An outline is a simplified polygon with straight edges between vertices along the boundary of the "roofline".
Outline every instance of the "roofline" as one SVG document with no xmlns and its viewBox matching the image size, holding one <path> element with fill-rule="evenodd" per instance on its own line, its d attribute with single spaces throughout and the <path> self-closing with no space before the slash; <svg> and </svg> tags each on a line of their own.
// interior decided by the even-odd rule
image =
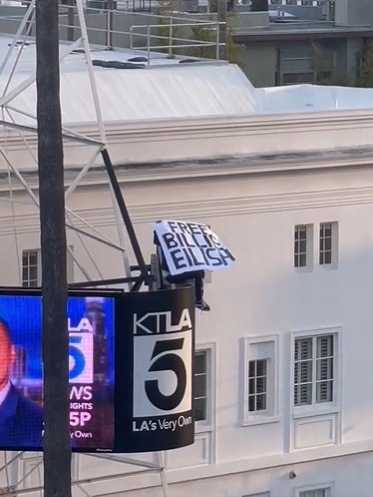
<svg viewBox="0 0 373 497">
<path fill-rule="evenodd" d="M 107 145 L 114 164 L 126 170 L 126 181 L 171 180 L 173 176 L 189 178 L 232 174 L 263 173 L 330 167 L 346 167 L 350 165 L 365 165 L 373 163 L 373 151 L 371 138 L 373 133 L 373 110 L 358 111 L 343 111 L 250 116 L 246 117 L 146 121 L 133 123 L 106 123 Z M 29 157 L 29 152 L 22 139 L 12 132 L 7 135 L 7 148 L 10 160 L 14 160 L 24 175 L 31 179 L 36 172 L 36 167 Z M 64 145 L 66 171 L 82 169 L 87 160 L 87 146 L 68 141 Z M 97 125 L 85 125 L 74 129 L 94 139 L 98 134 Z M 35 135 L 28 135 L 27 144 L 34 149 L 37 144 Z M 342 143 L 346 148 L 340 149 Z"/>
<path fill-rule="evenodd" d="M 105 122 L 109 142 L 113 140 L 125 138 L 130 139 L 144 137 L 156 137 L 163 136 L 171 137 L 176 134 L 184 133 L 189 131 L 208 134 L 212 132 L 225 132 L 229 133 L 233 130 L 262 130 L 266 128 L 271 129 L 274 125 L 278 131 L 279 127 L 292 129 L 298 126 L 324 126 L 333 127 L 337 125 L 360 126 L 364 124 L 373 125 L 373 109 L 368 108 L 364 109 L 339 109 L 316 111 L 258 114 L 243 116 L 232 115 L 228 116 L 222 116 L 179 118 L 168 118 Z M 96 144 L 96 139 L 99 135 L 97 122 L 75 124 L 63 123 L 63 128 L 87 137 L 91 144 Z M 15 131 L 7 130 L 7 146 L 11 147 L 24 142 L 23 138 Z M 31 144 L 37 144 L 37 133 L 26 131 L 27 141 Z"/>
<path fill-rule="evenodd" d="M 373 38 L 373 28 L 352 28 L 348 29 L 319 30 L 321 29 L 294 30 L 275 31 L 256 30 L 248 31 L 244 33 L 239 33 L 237 32 L 233 34 L 234 41 L 237 43 L 243 43 L 257 41 L 263 42 L 274 41 L 297 41 L 313 39 L 340 39 Z"/>
</svg>

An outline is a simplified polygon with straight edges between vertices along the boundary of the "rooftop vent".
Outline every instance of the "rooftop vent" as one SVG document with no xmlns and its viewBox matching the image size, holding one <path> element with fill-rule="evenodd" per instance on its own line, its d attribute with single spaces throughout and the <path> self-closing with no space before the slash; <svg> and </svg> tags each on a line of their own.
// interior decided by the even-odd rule
<svg viewBox="0 0 373 497">
<path fill-rule="evenodd" d="M 148 62 L 148 58 L 140 56 L 136 57 L 130 58 L 129 57 L 128 62 L 132 62 L 136 63 L 145 62 L 147 63 Z"/>
<path fill-rule="evenodd" d="M 145 67 L 143 64 L 139 64 L 128 62 L 115 61 L 93 60 L 91 65 L 105 68 L 118 69 L 142 69 Z"/>
<path fill-rule="evenodd" d="M 178 63 L 196 63 L 200 61 L 196 59 L 183 59 L 178 61 L 180 62 Z"/>
</svg>

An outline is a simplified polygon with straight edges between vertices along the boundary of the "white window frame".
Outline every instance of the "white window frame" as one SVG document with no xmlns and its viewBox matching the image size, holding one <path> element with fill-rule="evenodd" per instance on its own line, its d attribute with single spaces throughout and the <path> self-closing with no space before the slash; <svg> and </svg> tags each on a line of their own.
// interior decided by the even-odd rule
<svg viewBox="0 0 373 497">
<path fill-rule="evenodd" d="M 279 337 L 276 333 L 272 335 L 248 337 L 244 338 L 244 365 L 243 370 L 244 379 L 243 383 L 242 416 L 242 426 L 246 426 L 269 423 L 275 422 L 279 421 L 279 343 Z M 267 383 L 267 390 L 268 394 L 267 403 L 268 409 L 261 411 L 249 411 L 248 407 L 249 389 L 249 362 L 253 360 L 263 359 L 265 357 L 256 357 L 252 352 L 254 345 L 266 344 L 273 343 L 273 357 L 267 358 L 271 361 L 268 366 Z"/>
<path fill-rule="evenodd" d="M 25 253 L 29 253 L 34 252 L 37 254 L 37 286 L 41 286 L 41 274 L 42 270 L 41 261 L 41 248 L 34 248 L 32 249 L 22 249 L 21 256 L 21 286 L 25 288 L 31 288 L 28 286 L 24 286 L 23 273 L 23 257 Z M 70 253 L 67 251 L 67 275 L 68 283 L 72 283 L 74 280 L 74 261 Z M 74 248 L 72 245 L 68 245 L 71 252 L 74 252 Z"/>
<path fill-rule="evenodd" d="M 321 490 L 330 490 L 330 495 L 326 497 L 335 497 L 335 482 L 326 482 L 328 483 L 314 484 L 305 486 L 297 487 L 294 490 L 294 497 L 300 497 L 301 493 L 303 492 L 307 492 Z"/>
<path fill-rule="evenodd" d="M 292 262 L 294 269 L 298 272 L 307 272 L 312 271 L 314 262 L 314 228 L 313 224 L 306 223 L 300 224 L 298 223 L 293 226 L 293 262 Z M 295 258 L 297 253 L 295 250 L 295 237 L 296 229 L 301 227 L 306 229 L 306 266 L 295 266 Z"/>
<path fill-rule="evenodd" d="M 206 353 L 206 368 L 207 376 L 206 391 L 207 395 L 206 410 L 206 419 L 204 420 L 196 421 L 195 426 L 196 433 L 204 433 L 213 431 L 215 426 L 215 417 L 214 417 L 216 402 L 215 398 L 216 386 L 216 343 L 207 343 L 205 344 L 197 344 L 195 350 L 195 354 L 203 352 Z"/>
<path fill-rule="evenodd" d="M 325 221 L 319 223 L 318 238 L 318 264 L 321 268 L 326 270 L 331 269 L 338 269 L 338 256 L 339 250 L 338 246 L 339 242 L 339 226 L 338 222 L 334 221 Z M 321 253 L 320 249 L 321 233 L 321 227 L 324 225 L 331 225 L 331 263 L 326 264 L 321 262 Z"/>
<path fill-rule="evenodd" d="M 341 400 L 342 368 L 343 361 L 342 356 L 342 328 L 338 326 L 316 329 L 291 332 L 291 370 L 290 397 L 291 411 L 294 418 L 298 418 L 315 415 L 336 413 L 340 411 Z M 294 406 L 294 386 L 295 340 L 299 338 L 317 337 L 324 335 L 334 335 L 334 361 L 333 366 L 334 370 L 333 375 L 333 401 L 330 402 L 316 403 L 310 405 Z M 314 378 L 313 380 L 313 389 L 314 387 Z"/>
</svg>

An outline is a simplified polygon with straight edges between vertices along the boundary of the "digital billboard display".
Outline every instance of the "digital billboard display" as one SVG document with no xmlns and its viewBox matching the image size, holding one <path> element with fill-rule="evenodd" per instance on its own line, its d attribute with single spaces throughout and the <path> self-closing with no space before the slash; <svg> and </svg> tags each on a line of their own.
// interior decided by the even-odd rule
<svg viewBox="0 0 373 497">
<path fill-rule="evenodd" d="M 70 292 L 67 307 L 67 330 L 69 341 L 70 422 L 72 450 L 78 452 L 112 452 L 123 453 L 167 450 L 186 446 L 194 443 L 193 374 L 194 340 L 194 287 L 150 292 L 110 293 Z M 0 289 L 0 450 L 41 451 L 43 443 L 43 376 L 42 353 L 42 302 L 40 290 L 17 289 L 12 293 Z"/>
<path fill-rule="evenodd" d="M 72 446 L 78 450 L 114 449 L 114 351 L 115 309 L 114 298 L 90 295 L 85 297 L 79 296 L 70 296 L 67 305 L 69 344 L 70 385 L 70 419 Z M 43 420 L 43 396 L 41 331 L 42 315 L 41 297 L 36 295 L 0 295 L 0 447 L 4 449 L 36 450 L 42 446 Z"/>
</svg>

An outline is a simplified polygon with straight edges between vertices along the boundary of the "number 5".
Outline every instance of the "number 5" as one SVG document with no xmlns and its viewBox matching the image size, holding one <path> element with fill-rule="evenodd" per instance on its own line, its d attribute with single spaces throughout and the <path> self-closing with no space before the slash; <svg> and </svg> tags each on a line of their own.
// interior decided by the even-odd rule
<svg viewBox="0 0 373 497">
<path fill-rule="evenodd" d="M 170 411 L 174 409 L 179 405 L 183 398 L 186 390 L 187 378 L 187 374 L 184 362 L 180 356 L 169 351 L 183 350 L 184 337 L 178 339 L 173 339 L 157 341 L 154 347 L 151 359 L 155 359 L 152 363 L 148 371 L 153 372 L 170 371 L 174 372 L 177 378 L 177 385 L 175 391 L 170 395 L 164 395 L 159 388 L 159 380 L 145 380 L 145 390 L 149 400 L 157 408 L 164 411 Z"/>
<path fill-rule="evenodd" d="M 82 337 L 78 336 L 69 336 L 69 356 L 73 359 L 74 363 L 72 368 L 69 373 L 70 380 L 80 375 L 84 371 L 85 367 L 85 359 L 84 355 L 81 350 L 77 347 L 72 344 L 78 344 L 82 342 Z"/>
</svg>

